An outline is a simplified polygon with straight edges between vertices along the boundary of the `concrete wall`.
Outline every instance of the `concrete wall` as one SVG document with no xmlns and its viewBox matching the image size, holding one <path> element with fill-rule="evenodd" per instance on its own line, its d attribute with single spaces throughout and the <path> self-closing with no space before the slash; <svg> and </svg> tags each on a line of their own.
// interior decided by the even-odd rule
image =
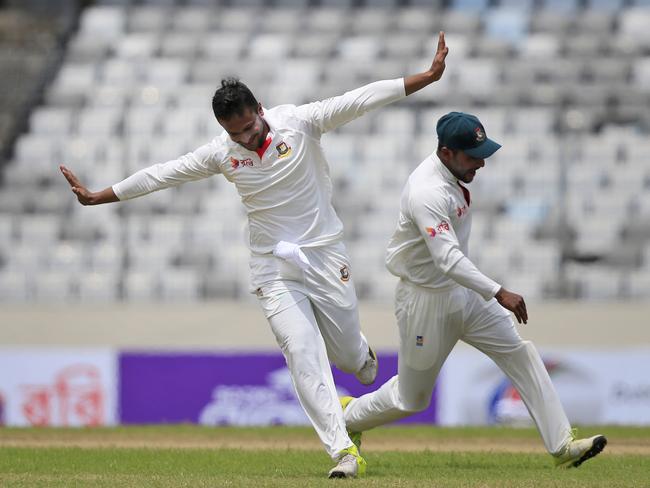
<svg viewBox="0 0 650 488">
<path fill-rule="evenodd" d="M 66 345 L 70 346 L 103 345 L 139 349 L 259 350 L 276 348 L 274 339 L 259 307 L 254 303 L 217 302 L 208 304 L 66 305 L 0 305 L 0 345 Z M 518 326 L 522 336 L 542 346 L 605 347 L 619 347 L 650 345 L 650 303 L 600 303 L 546 302 L 529 305 L 529 324 Z M 361 303 L 360 310 L 363 329 L 375 349 L 397 349 L 397 336 L 390 304 Z"/>
</svg>

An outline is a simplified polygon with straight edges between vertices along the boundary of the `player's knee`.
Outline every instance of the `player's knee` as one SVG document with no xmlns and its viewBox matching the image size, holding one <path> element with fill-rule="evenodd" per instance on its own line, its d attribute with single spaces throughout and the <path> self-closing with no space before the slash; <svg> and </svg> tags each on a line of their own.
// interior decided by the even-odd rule
<svg viewBox="0 0 650 488">
<path fill-rule="evenodd" d="M 289 362 L 304 361 L 309 359 L 307 358 L 318 356 L 312 348 L 305 345 L 295 345 L 289 344 L 284 350 L 285 356 Z"/>
<path fill-rule="evenodd" d="M 307 340 L 290 340 L 282 344 L 281 348 L 286 359 L 289 364 L 299 362 L 310 361 L 313 357 L 314 361 L 319 356 L 317 347 L 315 341 Z"/>
<path fill-rule="evenodd" d="M 357 373 L 364 364 L 367 358 L 367 352 L 360 358 L 360 349 L 356 346 L 345 344 L 343 345 L 339 344 L 334 347 L 328 347 L 328 355 L 331 362 L 340 370 L 344 372 L 353 374 Z"/>
<path fill-rule="evenodd" d="M 411 414 L 419 412 L 426 410 L 429 406 L 431 401 L 431 395 L 428 391 L 426 392 L 419 392 L 414 395 L 410 395 L 409 398 L 401 398 L 400 409 Z"/>
<path fill-rule="evenodd" d="M 526 357 L 534 356 L 538 353 L 536 349 L 532 342 L 523 340 L 519 342 L 511 345 L 510 344 L 510 348 L 507 352 L 512 355 Z"/>
<path fill-rule="evenodd" d="M 490 356 L 503 357 L 507 357 L 518 356 L 522 355 L 525 356 L 529 354 L 530 350 L 534 348 L 533 344 L 529 341 L 520 340 L 518 341 L 510 341 L 500 344 L 493 349 L 489 354 Z"/>
<path fill-rule="evenodd" d="M 342 371 L 346 373 L 357 373 L 359 368 L 356 362 L 350 357 L 336 357 L 333 361 L 337 368 Z"/>
</svg>

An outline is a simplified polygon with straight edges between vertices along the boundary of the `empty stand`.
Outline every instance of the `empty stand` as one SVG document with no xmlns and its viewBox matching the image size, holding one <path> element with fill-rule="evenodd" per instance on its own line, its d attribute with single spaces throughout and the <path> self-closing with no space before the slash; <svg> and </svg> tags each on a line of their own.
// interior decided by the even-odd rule
<svg viewBox="0 0 650 488">
<path fill-rule="evenodd" d="M 244 210 L 235 189 L 220 176 L 100 209 L 78 206 L 57 169 L 64 162 L 94 189 L 102 189 L 141 168 L 173 159 L 207 142 L 222 132 L 211 111 L 210 100 L 222 77 L 235 75 L 249 85 L 265 108 L 281 103 L 301 103 L 335 95 L 376 79 L 395 78 L 429 68 L 439 30 L 445 29 L 450 50 L 446 73 L 438 83 L 394 105 L 369 114 L 323 137 L 334 187 L 334 204 L 343 220 L 358 296 L 372 300 L 390 300 L 396 281 L 384 268 L 384 250 L 396 223 L 401 189 L 410 171 L 436 149 L 435 123 L 448 110 L 472 111 L 484 122 L 488 135 L 504 146 L 480 171 L 471 187 L 474 215 L 470 256 L 486 274 L 530 299 L 557 298 L 563 290 L 581 299 L 644 299 L 650 296 L 650 196 L 648 90 L 650 83 L 650 7 L 645 2 L 616 0 L 513 0 L 383 1 L 320 0 L 172 1 L 159 2 L 100 2 L 81 11 L 78 30 L 68 41 L 61 66 L 45 90 L 42 104 L 32 111 L 3 171 L 0 193 L 0 301 L 197 301 L 223 297 L 254 300 L 249 292 Z"/>
</svg>

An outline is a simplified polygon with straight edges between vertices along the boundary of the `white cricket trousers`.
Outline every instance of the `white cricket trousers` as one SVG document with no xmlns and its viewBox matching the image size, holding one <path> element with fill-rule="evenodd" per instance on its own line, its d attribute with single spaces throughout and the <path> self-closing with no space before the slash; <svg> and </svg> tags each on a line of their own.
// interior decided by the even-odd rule
<svg viewBox="0 0 650 488">
<path fill-rule="evenodd" d="M 486 302 L 478 293 L 458 285 L 446 291 L 435 291 L 400 280 L 396 290 L 395 311 L 400 337 L 398 375 L 390 379 L 375 392 L 365 395 L 349 403 L 345 411 L 345 420 L 350 431 L 363 431 L 396 420 L 425 409 L 429 406 L 436 379 L 444 362 L 459 339 L 466 342 L 489 356 L 511 380 L 535 422 L 548 452 L 552 454 L 560 453 L 571 437 L 571 427 L 550 378 L 537 350 L 531 342 L 522 340 L 508 311 L 499 305 L 495 299 Z"/>
<path fill-rule="evenodd" d="M 356 295 L 350 274 L 349 261 L 343 243 L 332 246 L 302 249 L 311 263 L 311 268 L 304 271 L 293 264 L 273 256 L 258 256 L 251 259 L 252 282 L 268 321 L 285 358 L 298 399 L 330 456 L 335 460 L 341 451 L 353 445 L 347 433 L 344 418 L 331 371 L 330 360 L 342 371 L 355 373 L 360 370 L 368 356 L 368 344 L 360 329 Z"/>
</svg>

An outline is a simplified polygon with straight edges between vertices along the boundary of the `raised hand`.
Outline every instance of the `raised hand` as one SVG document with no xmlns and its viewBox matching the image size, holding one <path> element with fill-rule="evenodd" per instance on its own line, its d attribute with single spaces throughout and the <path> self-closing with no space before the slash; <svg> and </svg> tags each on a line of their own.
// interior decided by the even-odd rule
<svg viewBox="0 0 650 488">
<path fill-rule="evenodd" d="M 445 60 L 449 50 L 446 45 L 444 32 L 440 30 L 439 36 L 436 54 L 435 54 L 430 70 L 431 75 L 434 81 L 438 81 L 441 77 L 446 67 Z"/>
<path fill-rule="evenodd" d="M 445 68 L 445 60 L 449 50 L 445 42 L 445 36 L 443 31 L 440 30 L 437 50 L 430 68 L 424 72 L 404 77 L 405 93 L 407 96 L 423 88 L 428 85 L 437 81 L 441 78 Z"/>
</svg>

